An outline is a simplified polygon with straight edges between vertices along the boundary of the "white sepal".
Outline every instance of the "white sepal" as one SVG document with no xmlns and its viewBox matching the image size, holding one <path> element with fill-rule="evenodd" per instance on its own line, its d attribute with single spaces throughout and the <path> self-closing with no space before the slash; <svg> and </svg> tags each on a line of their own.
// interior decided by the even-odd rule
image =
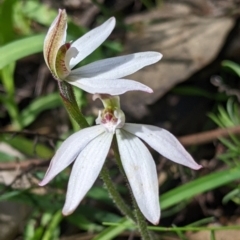
<svg viewBox="0 0 240 240">
<path fill-rule="evenodd" d="M 123 128 L 127 131 L 137 136 L 146 142 L 150 146 L 155 150 L 165 157 L 175 162 L 191 168 L 197 170 L 201 168 L 202 168 L 202 166 L 197 164 L 191 156 L 184 148 L 178 140 L 169 132 L 161 128 L 153 126 L 147 125 L 136 124 L 132 124 L 126 123 Z"/>
<path fill-rule="evenodd" d="M 78 50 L 78 54 L 73 58 L 71 58 L 69 64 L 70 68 L 72 68 L 82 60 L 90 54 L 104 42 L 111 33 L 115 26 L 116 22 L 115 18 L 113 16 L 101 25 L 95 28 L 88 32 L 77 40 L 72 43 L 70 48 L 69 48 L 66 55 L 70 54 L 68 52 L 72 52 L 72 47 L 75 51 L 76 48 Z"/>
<path fill-rule="evenodd" d="M 66 40 L 67 20 L 67 15 L 65 10 L 63 10 L 59 9 L 59 12 L 57 16 L 54 20 L 50 27 L 44 40 L 43 49 L 43 53 L 45 61 L 48 67 L 54 76 L 55 78 L 59 79 L 56 67 L 55 65 L 58 51 L 63 44 L 64 44 Z"/>
<path fill-rule="evenodd" d="M 129 91 L 142 91 L 150 93 L 154 92 L 152 90 L 152 89 L 145 85 L 141 83 L 132 80 L 122 79 L 114 79 L 110 80 L 100 79 L 90 79 L 86 78 L 73 81 L 73 79 L 71 79 L 71 73 L 67 78 L 67 80 L 72 80 L 69 83 L 84 90 L 85 91 L 92 94 L 102 94 L 119 95 Z"/>
<path fill-rule="evenodd" d="M 86 128 L 75 133 L 66 139 L 62 144 L 52 159 L 48 169 L 43 180 L 39 183 L 40 187 L 45 185 L 50 181 L 59 173 L 73 162 L 86 145 L 93 139 L 104 132 L 105 130 L 102 126 L 98 125 L 97 126 Z"/>
<path fill-rule="evenodd" d="M 157 173 L 155 164 L 153 159 L 149 151 L 146 147 L 138 138 L 131 134 L 123 130 L 117 129 L 116 132 L 117 140 L 122 164 L 128 180 L 130 184 L 133 194 L 140 209 L 143 214 L 150 222 L 154 224 L 158 224 L 160 217 L 159 193 Z"/>
<path fill-rule="evenodd" d="M 77 207 L 85 195 L 94 183 L 101 170 L 111 145 L 113 134 L 105 132 L 90 142 L 79 155 L 74 164 L 72 170 L 68 184 L 68 186 L 65 204 L 62 211 L 63 215 L 68 215 L 72 213 Z"/>
<path fill-rule="evenodd" d="M 81 76 L 81 78 L 102 79 L 115 79 L 124 77 L 134 73 L 144 67 L 155 63 L 161 59 L 162 54 L 155 52 L 139 52 L 141 53 L 136 53 L 128 55 L 110 58 L 102 60 L 97 61 L 76 69 L 72 70 L 71 75 Z"/>
</svg>

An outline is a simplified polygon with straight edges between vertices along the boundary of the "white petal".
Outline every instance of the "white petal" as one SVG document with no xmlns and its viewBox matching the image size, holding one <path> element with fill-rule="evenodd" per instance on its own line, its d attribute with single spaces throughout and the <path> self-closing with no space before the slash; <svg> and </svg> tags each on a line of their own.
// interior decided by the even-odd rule
<svg viewBox="0 0 240 240">
<path fill-rule="evenodd" d="M 132 190 L 133 194 L 140 209 L 143 214 L 148 220 L 154 224 L 158 224 L 160 217 L 159 192 L 157 173 L 155 164 L 153 159 L 150 153 L 146 147 L 138 138 L 131 134 L 123 130 L 118 129 L 116 132 L 117 140 L 121 159 L 124 170 L 126 174 Z"/>
<path fill-rule="evenodd" d="M 141 83 L 132 80 L 122 79 L 104 80 L 106 79 L 91 79 L 86 78 L 76 81 L 69 81 L 69 83 L 89 93 L 94 94 L 102 94 L 119 95 L 129 91 L 142 91 L 150 93 L 154 92 L 152 90 L 152 89 L 145 85 Z M 67 81 L 70 80 L 68 76 Z"/>
<path fill-rule="evenodd" d="M 49 167 L 46 173 L 44 179 L 39 183 L 40 187 L 45 185 L 50 181 L 59 173 L 68 166 L 75 160 L 78 155 L 89 142 L 105 131 L 103 127 L 99 125 L 92 127 L 86 128 L 72 135 L 64 141 L 52 159 Z"/>
<path fill-rule="evenodd" d="M 105 132 L 90 142 L 82 152 L 81 152 L 73 166 L 69 181 L 65 204 L 62 212 L 64 215 L 68 215 L 72 213 L 76 208 L 79 204 L 82 199 L 94 183 L 101 170 L 109 150 L 112 141 L 113 135 L 109 133 Z"/>
<path fill-rule="evenodd" d="M 76 57 L 71 59 L 69 64 L 71 69 L 72 68 L 87 56 L 90 54 L 103 43 L 106 39 L 111 33 L 115 26 L 116 21 L 114 17 L 112 17 L 109 19 L 101 25 L 97 27 L 90 31 L 74 42 L 71 45 L 67 53 L 68 56 L 69 52 L 75 52 L 76 48 L 78 51 L 78 53 Z"/>
<path fill-rule="evenodd" d="M 186 151 L 179 141 L 169 132 L 161 128 L 149 125 L 131 124 L 127 123 L 129 124 L 125 124 L 123 128 L 127 131 L 137 136 L 143 140 L 148 144 L 155 150 L 165 157 L 175 162 L 186 166 L 196 170 L 200 169 L 202 166 L 197 164 L 193 159 L 190 154 Z"/>
<path fill-rule="evenodd" d="M 118 57 L 110 58 L 94 62 L 84 66 L 76 69 L 72 71 L 71 75 L 74 76 L 74 75 L 81 76 L 81 78 L 104 79 L 115 79 L 124 77 L 133 73 L 144 67 L 152 64 L 157 62 L 162 58 L 162 54 L 155 52 L 142 52 Z"/>
</svg>

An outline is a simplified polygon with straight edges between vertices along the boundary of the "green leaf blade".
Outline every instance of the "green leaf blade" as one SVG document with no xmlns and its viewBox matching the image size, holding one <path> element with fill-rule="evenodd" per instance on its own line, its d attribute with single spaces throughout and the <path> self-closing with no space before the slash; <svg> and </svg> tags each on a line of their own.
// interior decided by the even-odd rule
<svg viewBox="0 0 240 240">
<path fill-rule="evenodd" d="M 43 47 L 43 43 L 45 35 L 43 34 L 38 34 L 40 35 L 36 35 L 28 37 L 18 40 L 12 42 L 1 47 L 0 48 L 0 69 L 13 62 L 29 55 L 37 53 L 42 52 Z"/>
</svg>

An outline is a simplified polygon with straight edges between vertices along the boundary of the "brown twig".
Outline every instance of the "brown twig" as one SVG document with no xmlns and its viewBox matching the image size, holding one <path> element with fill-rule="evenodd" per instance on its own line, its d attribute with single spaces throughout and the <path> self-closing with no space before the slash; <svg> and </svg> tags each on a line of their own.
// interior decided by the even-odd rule
<svg viewBox="0 0 240 240">
<path fill-rule="evenodd" d="M 223 129 L 221 128 L 204 132 L 195 134 L 187 135 L 188 136 L 179 137 L 178 140 L 185 146 L 198 145 L 202 144 L 209 143 L 217 139 L 222 137 L 226 137 L 230 135 L 231 134 L 240 134 L 240 126 L 234 126 L 236 127 L 232 127 Z"/>
<path fill-rule="evenodd" d="M 58 137 L 52 135 L 42 134 L 37 132 L 26 130 L 17 131 L 5 130 L 0 130 L 0 134 L 5 134 L 20 135 L 18 134 L 30 135 L 39 137 L 43 137 L 46 138 L 60 141 L 64 141 L 64 140 Z"/>
<path fill-rule="evenodd" d="M 33 159 L 29 159 L 27 160 L 15 162 L 1 162 L 0 165 L 0 170 L 10 170 L 19 169 L 24 170 L 35 167 L 39 167 L 48 166 L 50 161 L 51 160 L 43 160 Z"/>
</svg>

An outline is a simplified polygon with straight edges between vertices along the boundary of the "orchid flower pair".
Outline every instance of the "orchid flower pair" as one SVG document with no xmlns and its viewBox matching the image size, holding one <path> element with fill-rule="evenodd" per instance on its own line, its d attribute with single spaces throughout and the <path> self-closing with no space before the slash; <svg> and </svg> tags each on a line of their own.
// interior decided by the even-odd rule
<svg viewBox="0 0 240 240">
<path fill-rule="evenodd" d="M 156 52 L 143 52 L 117 57 L 110 58 L 94 62 L 79 68 L 73 69 L 78 63 L 89 55 L 105 41 L 112 31 L 115 25 L 115 18 L 111 18 L 98 27 L 90 31 L 77 40 L 72 43 L 66 43 L 67 17 L 65 10 L 60 10 L 58 15 L 51 25 L 44 41 L 44 59 L 54 78 L 60 81 L 65 81 L 90 93 L 95 94 L 104 94 L 117 95 L 122 94 L 128 91 L 137 90 L 143 91 L 151 93 L 152 89 L 147 86 L 135 81 L 121 78 L 131 74 L 148 65 L 155 63 L 161 59 L 162 55 Z"/>
<path fill-rule="evenodd" d="M 75 133 L 65 140 L 57 151 L 52 160 L 44 178 L 39 185 L 43 186 L 53 179 L 60 172 L 68 166 L 75 160 L 69 180 L 67 194 L 65 204 L 63 208 L 63 215 L 70 215 L 77 207 L 85 195 L 94 183 L 100 172 L 107 156 L 114 136 L 116 136 L 118 147 L 123 168 L 130 184 L 131 189 L 138 205 L 144 216 L 153 224 L 158 224 L 160 217 L 160 213 L 158 180 L 157 173 L 154 161 L 149 151 L 142 140 L 159 153 L 169 159 L 175 162 L 194 169 L 202 168 L 193 159 L 174 136 L 166 130 L 157 127 L 146 125 L 125 123 L 125 116 L 120 107 L 119 97 L 113 95 L 118 95 L 131 90 L 137 90 L 149 92 L 153 91 L 149 87 L 134 81 L 120 78 L 131 74 L 144 67 L 160 60 L 162 56 L 160 53 L 152 52 L 137 53 L 129 55 L 101 60 L 73 70 L 77 63 L 83 59 L 95 49 L 109 36 L 115 25 L 115 19 L 111 18 L 98 27 L 92 30 L 73 43 L 65 43 L 67 24 L 67 16 L 64 10 L 59 10 L 59 14 L 51 25 L 44 42 L 44 57 L 47 64 L 55 79 L 59 81 L 65 81 L 86 91 L 95 94 L 94 99 L 98 97 L 102 100 L 104 106 L 104 110 L 99 112 L 99 116 L 96 120 L 96 126 L 86 128 Z"/>
</svg>

